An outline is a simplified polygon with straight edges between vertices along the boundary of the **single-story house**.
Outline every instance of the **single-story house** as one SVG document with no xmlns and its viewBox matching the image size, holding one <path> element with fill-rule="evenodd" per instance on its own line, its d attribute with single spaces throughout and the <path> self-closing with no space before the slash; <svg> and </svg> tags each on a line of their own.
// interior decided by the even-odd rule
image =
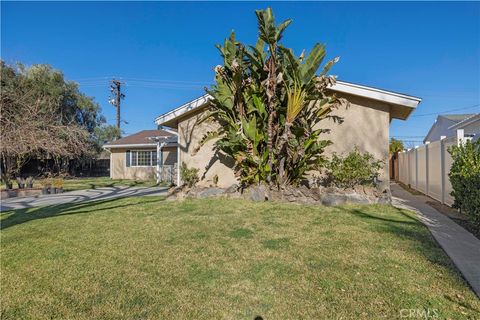
<svg viewBox="0 0 480 320">
<path fill-rule="evenodd" d="M 334 152 L 341 154 L 349 152 L 356 146 L 362 152 L 369 152 L 385 163 L 380 176 L 382 186 L 388 188 L 389 174 L 389 125 L 392 119 L 406 120 L 421 101 L 420 98 L 385 90 L 341 81 L 337 81 L 335 85 L 329 89 L 339 97 L 346 98 L 350 103 L 350 108 L 334 111 L 338 115 L 344 117 L 344 123 L 340 125 L 326 119 L 323 124 L 327 128 L 332 129 L 330 134 L 323 136 L 334 143 L 326 149 L 327 155 Z M 233 161 L 215 153 L 213 147 L 214 140 L 199 148 L 199 143 L 205 133 L 214 129 L 214 124 L 199 121 L 211 97 L 207 94 L 184 104 L 168 112 L 157 117 L 155 121 L 158 126 L 172 128 L 178 131 L 178 146 L 179 150 L 177 159 L 179 163 L 185 162 L 188 167 L 195 167 L 199 169 L 200 180 L 199 185 L 211 185 L 214 177 L 218 175 L 218 187 L 228 187 L 237 182 L 231 167 Z"/>
<path fill-rule="evenodd" d="M 478 133 L 480 128 L 480 119 L 479 114 L 447 114 L 443 115 L 438 115 L 434 123 L 423 140 L 424 144 L 429 143 L 440 140 L 443 138 L 455 136 L 458 129 L 464 129 L 466 135 Z"/>
<path fill-rule="evenodd" d="M 177 154 L 179 149 L 177 147 L 177 133 L 173 130 L 144 130 L 139 132 L 108 143 L 103 146 L 104 149 L 110 152 L 110 177 L 113 179 L 124 179 L 147 180 L 152 179 L 177 181 L 176 173 L 174 169 L 177 163 Z"/>
</svg>

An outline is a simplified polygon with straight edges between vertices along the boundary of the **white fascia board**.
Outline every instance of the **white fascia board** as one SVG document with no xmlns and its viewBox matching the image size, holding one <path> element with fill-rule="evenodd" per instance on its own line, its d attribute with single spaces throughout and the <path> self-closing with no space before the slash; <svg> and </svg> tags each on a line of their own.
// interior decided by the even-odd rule
<svg viewBox="0 0 480 320">
<path fill-rule="evenodd" d="M 412 108 L 416 108 L 421 101 L 421 99 L 419 98 L 402 94 L 375 88 L 345 82 L 341 81 L 336 81 L 336 83 L 333 87 L 329 88 L 334 91 L 341 92 L 385 102 L 403 106 Z"/>
<path fill-rule="evenodd" d="M 168 143 L 176 143 L 178 139 L 178 137 L 176 136 L 151 136 L 153 137 L 148 137 L 149 140 L 157 142 Z"/>
<path fill-rule="evenodd" d="M 172 134 L 178 137 L 178 132 L 167 128 L 163 128 L 161 129 Z"/>
<path fill-rule="evenodd" d="M 108 144 L 103 146 L 104 149 L 109 148 L 111 149 L 116 148 L 121 148 L 138 147 L 156 147 L 157 144 L 155 143 L 151 143 L 147 144 L 130 144 L 108 145 Z"/>
<path fill-rule="evenodd" d="M 363 97 L 384 102 L 407 107 L 412 108 L 416 108 L 421 101 L 421 99 L 419 98 L 402 94 L 370 87 L 340 81 L 336 81 L 336 84 L 329 89 L 333 91 L 340 92 Z M 155 123 L 159 125 L 179 117 L 187 112 L 195 109 L 203 105 L 208 101 L 212 99 L 212 95 L 207 94 L 178 107 L 164 114 L 159 116 L 155 119 Z"/>
<path fill-rule="evenodd" d="M 476 114 L 474 115 L 469 117 L 447 128 L 450 129 L 457 129 L 462 128 L 475 122 L 480 120 L 480 114 Z"/>
<path fill-rule="evenodd" d="M 196 109 L 201 106 L 205 104 L 208 101 L 212 99 L 212 97 L 208 94 L 206 94 L 194 100 L 180 106 L 164 114 L 159 116 L 155 119 L 155 124 L 160 125 L 166 122 L 176 118 L 180 116 L 189 111 Z"/>
</svg>

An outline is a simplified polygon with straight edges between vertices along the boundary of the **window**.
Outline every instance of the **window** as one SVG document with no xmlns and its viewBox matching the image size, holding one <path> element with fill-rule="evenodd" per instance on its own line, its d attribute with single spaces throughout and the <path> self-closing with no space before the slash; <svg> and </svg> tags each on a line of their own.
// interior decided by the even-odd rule
<svg viewBox="0 0 480 320">
<path fill-rule="evenodd" d="M 156 151 L 131 151 L 130 153 L 131 159 L 130 164 L 131 162 L 131 166 L 139 166 L 137 167 L 146 166 L 156 166 L 157 159 L 157 155 Z"/>
</svg>

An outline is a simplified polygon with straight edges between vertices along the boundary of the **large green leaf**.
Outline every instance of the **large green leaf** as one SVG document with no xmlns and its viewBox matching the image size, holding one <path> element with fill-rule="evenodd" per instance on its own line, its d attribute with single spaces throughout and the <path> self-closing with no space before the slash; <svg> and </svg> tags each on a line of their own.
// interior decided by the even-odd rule
<svg viewBox="0 0 480 320">
<path fill-rule="evenodd" d="M 300 80 L 303 86 L 312 80 L 320 66 L 326 54 L 325 46 L 317 43 L 312 49 L 309 54 L 304 61 L 300 69 L 300 73 L 301 77 Z"/>
</svg>

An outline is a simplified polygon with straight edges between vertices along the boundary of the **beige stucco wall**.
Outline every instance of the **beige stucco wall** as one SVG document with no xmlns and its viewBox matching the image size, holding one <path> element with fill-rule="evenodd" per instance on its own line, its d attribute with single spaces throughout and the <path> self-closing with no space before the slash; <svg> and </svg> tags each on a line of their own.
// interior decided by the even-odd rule
<svg viewBox="0 0 480 320">
<path fill-rule="evenodd" d="M 335 123 L 331 120 L 323 120 L 322 127 L 331 129 L 331 133 L 323 135 L 324 139 L 330 139 L 334 144 L 327 148 L 326 153 L 327 157 L 334 152 L 341 154 L 348 152 L 356 146 L 362 152 L 370 152 L 378 159 L 385 163 L 381 173 L 382 186 L 388 187 L 389 175 L 388 150 L 389 136 L 390 107 L 383 103 L 352 96 L 343 96 L 351 102 L 349 109 L 336 110 L 335 114 L 344 117 L 344 122 L 340 125 Z M 218 175 L 219 179 L 218 183 L 219 187 L 227 187 L 237 182 L 233 172 L 229 167 L 233 163 L 227 159 L 220 159 L 214 156 L 213 146 L 215 142 L 211 141 L 197 151 L 201 138 L 209 131 L 215 129 L 213 124 L 204 122 L 199 125 L 198 120 L 201 116 L 201 111 L 179 120 L 178 126 L 180 150 L 180 162 L 185 162 L 188 166 L 200 169 L 201 185 L 211 185 L 213 176 Z"/>
<path fill-rule="evenodd" d="M 344 121 L 342 124 L 337 124 L 332 121 L 327 119 L 321 122 L 320 125 L 331 130 L 329 134 L 323 135 L 324 139 L 332 140 L 333 144 L 326 148 L 326 156 L 328 157 L 334 152 L 338 154 L 344 154 L 350 152 L 356 145 L 360 152 L 370 152 L 375 158 L 384 162 L 379 179 L 382 181 L 382 187 L 388 187 L 389 183 L 389 153 L 388 148 L 389 142 L 390 108 L 388 104 L 354 96 L 343 95 L 350 103 L 350 107 L 336 110 L 334 114 L 342 117 Z"/>
<path fill-rule="evenodd" d="M 156 176 L 156 166 L 148 167 L 126 167 L 126 150 L 157 150 L 154 148 L 150 149 L 144 148 L 138 148 L 140 149 L 132 148 L 129 149 L 125 148 L 110 149 L 111 155 L 110 154 L 111 160 L 111 179 L 149 180 L 153 180 Z M 167 147 L 163 149 L 163 165 L 175 165 L 177 158 L 177 149 L 174 147 Z"/>
<path fill-rule="evenodd" d="M 199 174 L 201 181 L 197 184 L 207 186 L 213 184 L 213 177 L 218 174 L 218 186 L 223 187 L 228 187 L 238 182 L 230 168 L 233 164 L 232 160 L 217 156 L 213 149 L 214 140 L 210 141 L 199 149 L 199 142 L 206 133 L 215 129 L 216 124 L 206 122 L 198 123 L 202 115 L 201 111 L 181 120 L 178 125 L 180 152 L 180 158 L 179 163 L 185 162 L 188 167 L 194 167 L 200 169 Z"/>
</svg>

